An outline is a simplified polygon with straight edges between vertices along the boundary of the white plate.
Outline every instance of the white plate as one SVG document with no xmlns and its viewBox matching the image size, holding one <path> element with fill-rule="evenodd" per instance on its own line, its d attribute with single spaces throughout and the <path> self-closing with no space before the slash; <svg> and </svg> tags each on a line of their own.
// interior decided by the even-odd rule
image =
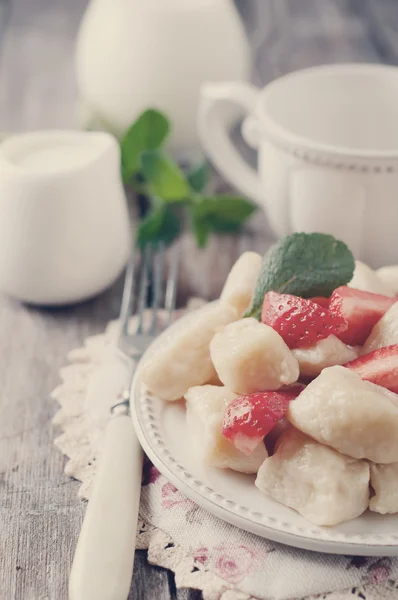
<svg viewBox="0 0 398 600">
<path fill-rule="evenodd" d="M 203 508 L 218 517 L 245 530 L 272 540 L 300 548 L 329 553 L 361 555 L 398 555 L 398 514 L 382 516 L 368 511 L 358 518 L 338 526 L 326 528 L 313 525 L 293 510 L 278 503 L 262 494 L 254 485 L 254 477 L 227 470 L 211 468 L 200 463 L 193 450 L 185 419 L 185 408 L 182 402 L 166 402 L 148 392 L 141 383 L 138 369 L 132 388 L 132 415 L 138 437 L 145 452 L 156 467 L 183 493 Z M 184 326 L 184 321 L 191 316 L 187 315 L 171 327 Z M 147 352 L 156 351 L 161 335 Z"/>
</svg>

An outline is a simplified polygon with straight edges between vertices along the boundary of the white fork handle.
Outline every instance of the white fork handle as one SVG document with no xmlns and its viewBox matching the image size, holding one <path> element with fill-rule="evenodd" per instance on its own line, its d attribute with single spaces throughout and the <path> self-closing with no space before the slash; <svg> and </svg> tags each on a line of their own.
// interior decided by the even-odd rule
<svg viewBox="0 0 398 600">
<path fill-rule="evenodd" d="M 91 495 L 75 553 L 69 584 L 69 600 L 126 600 L 130 589 L 134 560 L 136 534 L 141 485 L 142 463 L 142 451 L 134 431 L 131 417 L 127 415 L 115 415 L 109 422 L 106 429 L 105 441 Z"/>
</svg>

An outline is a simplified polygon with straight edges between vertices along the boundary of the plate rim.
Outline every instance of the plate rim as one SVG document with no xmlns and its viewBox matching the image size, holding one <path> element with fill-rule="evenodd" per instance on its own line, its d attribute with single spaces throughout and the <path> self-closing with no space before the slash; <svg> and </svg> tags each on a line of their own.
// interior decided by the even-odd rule
<svg viewBox="0 0 398 600">
<path fill-rule="evenodd" d="M 175 458 L 163 438 L 161 428 L 155 417 L 154 403 L 165 403 L 162 399 L 146 390 L 140 379 L 140 369 L 138 368 L 132 383 L 131 392 L 131 415 L 137 436 L 144 451 L 155 466 L 186 496 L 213 515 L 244 530 L 264 538 L 298 548 L 326 553 L 377 556 L 398 556 L 398 534 L 352 534 L 334 531 L 333 527 L 318 527 L 308 521 L 308 530 L 288 521 L 273 517 L 239 504 L 201 481 Z M 143 356 L 143 360 L 154 350 L 164 334 L 163 332 L 152 344 Z M 177 323 L 189 316 L 184 315 Z"/>
</svg>

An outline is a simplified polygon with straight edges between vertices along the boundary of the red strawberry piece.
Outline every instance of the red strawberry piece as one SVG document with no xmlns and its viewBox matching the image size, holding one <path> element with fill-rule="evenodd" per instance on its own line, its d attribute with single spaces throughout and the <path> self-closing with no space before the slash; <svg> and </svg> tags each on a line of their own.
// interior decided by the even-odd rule
<svg viewBox="0 0 398 600">
<path fill-rule="evenodd" d="M 286 413 L 291 400 L 297 397 L 304 387 L 300 383 L 280 391 L 274 391 L 258 392 L 248 395 L 239 396 L 229 403 L 224 414 L 222 434 L 234 444 L 236 448 L 247 454 L 251 454 L 263 439 Z"/>
<path fill-rule="evenodd" d="M 292 349 L 304 346 L 309 346 L 333 334 L 336 335 L 346 327 L 345 319 L 338 315 L 334 314 L 310 300 L 287 294 L 281 294 L 274 292 L 268 292 L 264 298 L 261 316 L 262 323 L 270 326 L 280 334 L 288 346 Z"/>
<path fill-rule="evenodd" d="M 315 297 L 311 298 L 311 301 L 324 308 L 327 309 L 329 308 L 329 304 L 330 300 L 329 298 L 318 296 L 320 297 Z"/>
<path fill-rule="evenodd" d="M 338 337 L 345 343 L 351 345 L 363 345 L 370 334 L 373 327 L 390 307 L 396 302 L 396 298 L 391 298 L 386 296 L 363 291 L 345 286 L 341 286 L 334 291 L 331 297 L 329 307 L 330 312 L 346 320 L 347 324 L 347 329 L 339 333 Z"/>
<path fill-rule="evenodd" d="M 348 363 L 344 366 L 356 372 L 363 379 L 388 389 L 393 392 L 398 393 L 398 344 L 377 349 Z"/>
</svg>

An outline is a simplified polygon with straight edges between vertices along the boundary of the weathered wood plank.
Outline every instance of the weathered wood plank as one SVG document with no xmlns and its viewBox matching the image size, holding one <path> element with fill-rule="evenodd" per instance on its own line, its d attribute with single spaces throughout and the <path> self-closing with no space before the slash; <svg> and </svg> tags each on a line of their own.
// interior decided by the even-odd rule
<svg viewBox="0 0 398 600">
<path fill-rule="evenodd" d="M 77 483 L 70 480 L 63 474 L 64 459 L 53 445 L 54 431 L 49 421 L 56 408 L 48 395 L 57 380 L 57 371 L 64 362 L 66 351 L 81 344 L 86 334 L 102 330 L 104 318 L 113 315 L 111 295 L 107 294 L 96 302 L 80 306 L 77 310 L 43 311 L 28 308 L 6 299 L 0 300 L 0 328 L 3 333 L 0 343 L 0 379 L 2 383 L 0 404 L 0 597 L 33 600 L 41 598 L 66 598 L 67 573 L 84 511 L 84 505 L 76 500 Z"/>
<path fill-rule="evenodd" d="M 129 600 L 134 600 L 150 598 L 170 598 L 169 582 L 168 573 L 165 569 L 159 568 L 149 565 L 146 556 L 146 552 L 142 551 L 137 551 L 135 556 L 134 575 L 130 591 Z"/>
</svg>

